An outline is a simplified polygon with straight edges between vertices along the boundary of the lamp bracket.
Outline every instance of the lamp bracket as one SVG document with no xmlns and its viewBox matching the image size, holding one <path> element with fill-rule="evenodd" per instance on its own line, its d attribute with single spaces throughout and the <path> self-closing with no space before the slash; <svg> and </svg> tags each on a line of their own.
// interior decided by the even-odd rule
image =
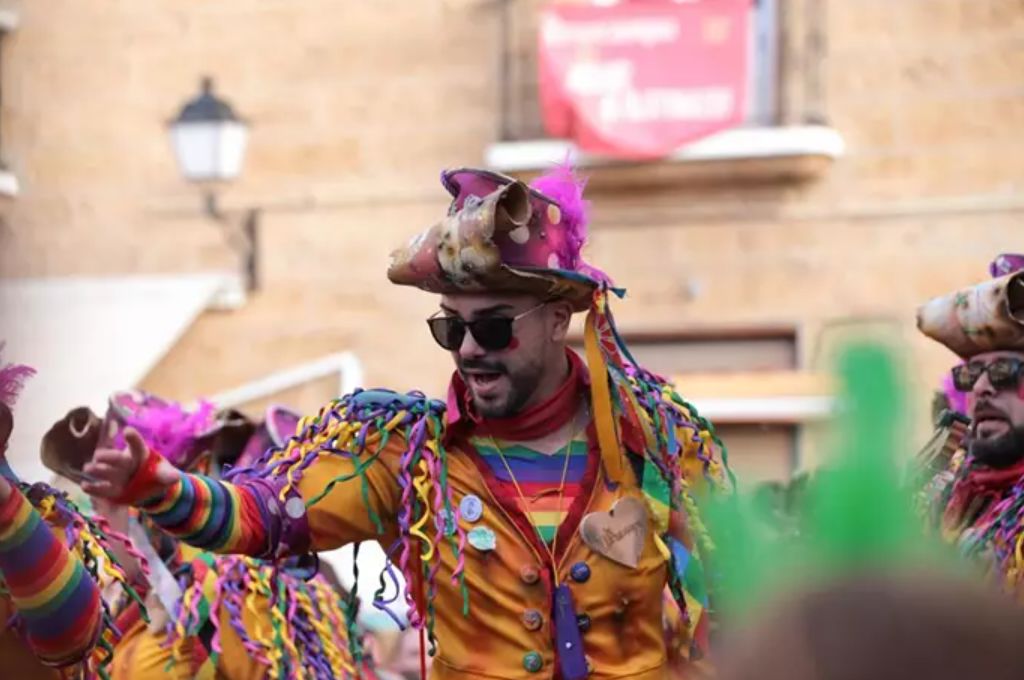
<svg viewBox="0 0 1024 680">
<path fill-rule="evenodd" d="M 225 234 L 228 244 L 240 256 L 247 291 L 252 292 L 258 289 L 259 285 L 258 249 L 261 209 L 252 208 L 241 211 L 241 219 L 234 219 L 220 207 L 217 195 L 212 192 L 205 192 L 203 198 L 204 214 L 220 225 Z"/>
</svg>

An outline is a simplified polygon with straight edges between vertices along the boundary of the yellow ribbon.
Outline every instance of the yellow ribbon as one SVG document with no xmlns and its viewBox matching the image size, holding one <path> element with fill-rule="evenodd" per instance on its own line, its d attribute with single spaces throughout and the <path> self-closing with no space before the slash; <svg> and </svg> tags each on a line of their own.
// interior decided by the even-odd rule
<svg viewBox="0 0 1024 680">
<path fill-rule="evenodd" d="M 661 554 L 665 559 L 666 561 L 670 562 L 672 558 L 671 552 L 659 534 L 655 533 L 654 536 L 656 546 Z"/>
<path fill-rule="evenodd" d="M 588 313 L 585 328 L 585 349 L 591 376 L 591 389 L 595 422 L 602 462 L 608 479 L 614 483 L 620 483 L 624 480 L 623 457 L 620 447 L 616 430 L 609 383 L 610 379 L 606 362 L 600 349 L 596 325 L 598 313 L 604 302 L 603 296 L 595 304 Z"/>
<path fill-rule="evenodd" d="M 431 514 L 429 503 L 429 491 L 431 487 L 431 482 L 429 474 L 429 468 L 426 460 L 421 459 L 419 463 L 416 476 L 413 481 L 415 493 L 424 506 L 424 513 L 416 523 L 410 527 L 409 533 L 424 542 L 427 546 L 427 550 L 420 558 L 425 562 L 429 562 L 434 555 L 435 547 L 432 539 L 423 532 L 423 528 L 429 520 Z"/>
</svg>

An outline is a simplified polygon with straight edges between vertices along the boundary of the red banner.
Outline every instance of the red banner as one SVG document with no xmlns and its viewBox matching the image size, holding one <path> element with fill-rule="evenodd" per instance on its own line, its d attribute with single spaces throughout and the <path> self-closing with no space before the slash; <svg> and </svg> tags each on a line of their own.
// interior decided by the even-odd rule
<svg viewBox="0 0 1024 680">
<path fill-rule="evenodd" d="M 693 0 L 681 3 L 668 0 L 631 0 L 610 6 L 553 3 L 542 10 L 539 52 L 540 100 L 545 127 L 550 137 L 571 139 L 586 153 L 631 160 L 663 158 L 689 142 L 741 123 L 746 111 L 748 34 L 752 0 Z"/>
</svg>

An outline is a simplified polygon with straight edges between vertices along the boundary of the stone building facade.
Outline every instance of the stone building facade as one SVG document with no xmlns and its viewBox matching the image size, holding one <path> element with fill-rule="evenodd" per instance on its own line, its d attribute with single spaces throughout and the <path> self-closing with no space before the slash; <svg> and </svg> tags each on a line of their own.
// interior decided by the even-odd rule
<svg viewBox="0 0 1024 680">
<path fill-rule="evenodd" d="M 237 260 L 220 227 L 201 215 L 199 195 L 180 178 L 165 126 L 206 74 L 253 127 L 244 173 L 220 197 L 225 211 L 261 207 L 260 286 L 238 309 L 205 312 L 142 381 L 142 386 L 178 399 L 215 393 L 337 351 L 352 351 L 362 360 L 366 384 L 441 392 L 451 369 L 423 326 L 437 304 L 429 295 L 388 286 L 384 274 L 390 250 L 439 217 L 447 205 L 437 174 L 443 166 L 491 164 L 530 175 L 539 162 L 522 160 L 539 132 L 532 72 L 535 56 L 536 0 L 149 0 L 2 0 L 8 25 L 0 45 L 0 158 L 11 186 L 1 201 L 0 269 L 4 278 L 178 274 L 235 269 Z M 589 257 L 627 287 L 630 295 L 615 308 L 620 327 L 660 371 L 680 376 L 681 389 L 695 399 L 753 401 L 822 391 L 807 375 L 818 372 L 831 337 L 851 318 L 890 319 L 910 343 L 922 420 L 932 388 L 953 359 L 945 350 L 914 337 L 913 312 L 920 300 L 981 278 L 995 253 L 1024 249 L 1024 153 L 1024 10 L 1011 0 L 859 0 L 855 2 L 761 1 L 754 3 L 767 51 L 753 87 L 768 101 L 741 136 L 695 157 L 639 166 L 590 167 L 594 216 Z M 765 476 L 782 476 L 807 457 L 806 415 L 776 414 L 723 407 L 723 433 L 737 442 L 739 466 Z M 335 384 L 326 378 L 274 397 L 310 411 L 331 395 Z M 753 143 L 779 149 L 767 154 L 746 153 Z"/>
</svg>

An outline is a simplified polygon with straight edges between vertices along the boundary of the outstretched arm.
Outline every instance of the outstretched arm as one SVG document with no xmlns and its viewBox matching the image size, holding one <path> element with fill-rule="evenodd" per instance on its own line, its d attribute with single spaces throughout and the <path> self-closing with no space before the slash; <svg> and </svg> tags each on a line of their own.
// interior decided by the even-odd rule
<svg viewBox="0 0 1024 680">
<path fill-rule="evenodd" d="M 397 461 L 402 447 L 400 438 L 395 437 L 378 455 L 370 450 L 359 456 L 326 455 L 312 458 L 295 483 L 288 481 L 291 475 L 250 473 L 231 483 L 177 471 L 156 452 L 148 448 L 136 433 L 128 432 L 126 451 L 99 450 L 85 472 L 104 481 L 82 484 L 87 492 L 141 508 L 165 532 L 191 545 L 212 552 L 269 558 L 315 550 L 327 550 L 349 543 L 378 538 L 391 528 L 400 493 L 396 477 L 389 461 Z M 115 473 L 119 470 L 133 471 L 119 478 Z"/>
<path fill-rule="evenodd" d="M 98 640 L 103 614 L 98 586 L 88 575 L 79 559 L 71 554 L 22 493 L 0 476 L 0 578 L 24 623 L 28 643 L 43 664 L 59 667 L 70 666 L 85 659 Z"/>
</svg>

